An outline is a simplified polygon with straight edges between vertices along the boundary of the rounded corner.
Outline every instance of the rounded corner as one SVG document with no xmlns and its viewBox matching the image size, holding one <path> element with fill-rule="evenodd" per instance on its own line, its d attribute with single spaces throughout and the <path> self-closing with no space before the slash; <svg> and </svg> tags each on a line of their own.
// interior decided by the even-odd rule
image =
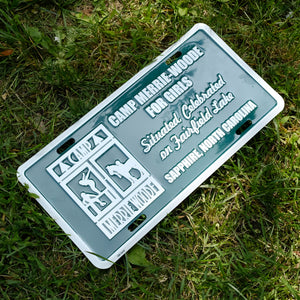
<svg viewBox="0 0 300 300">
<path fill-rule="evenodd" d="M 214 33 L 213 29 L 208 25 L 204 23 L 197 23 L 197 25 L 196 23 L 192 29 L 194 29 L 196 31 L 202 30 L 206 32 L 207 34 L 212 35 L 210 34 Z"/>
<path fill-rule="evenodd" d="M 24 184 L 25 180 L 25 170 L 22 164 L 21 166 L 19 166 L 16 172 L 17 179 L 23 184 Z"/>
<path fill-rule="evenodd" d="M 278 112 L 284 111 L 283 110 L 285 106 L 285 102 L 282 96 L 278 94 L 279 96 L 277 100 L 278 106 Z"/>
<path fill-rule="evenodd" d="M 99 258 L 95 259 L 91 259 L 89 256 L 89 260 L 96 268 L 101 269 L 107 270 L 108 269 L 113 266 L 114 262 L 108 261 L 108 260 L 106 261 Z"/>
<path fill-rule="evenodd" d="M 201 23 L 197 23 L 193 26 L 197 29 L 200 30 L 205 30 L 207 31 L 212 29 L 207 24 L 203 23 L 199 22 Z"/>
</svg>

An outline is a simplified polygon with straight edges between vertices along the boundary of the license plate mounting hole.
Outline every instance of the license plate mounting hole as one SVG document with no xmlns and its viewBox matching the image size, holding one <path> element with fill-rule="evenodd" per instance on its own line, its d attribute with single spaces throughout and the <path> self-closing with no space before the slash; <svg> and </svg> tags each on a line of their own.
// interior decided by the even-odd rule
<svg viewBox="0 0 300 300">
<path fill-rule="evenodd" d="M 176 52 L 176 53 L 166 60 L 166 64 L 169 65 L 171 64 L 180 57 L 181 57 L 182 53 L 179 51 Z"/>
<path fill-rule="evenodd" d="M 250 120 L 248 120 L 240 126 L 236 131 L 236 134 L 239 135 L 240 135 L 244 132 L 252 125 L 252 121 Z"/>
<path fill-rule="evenodd" d="M 75 139 L 71 138 L 69 139 L 58 148 L 57 151 L 58 154 L 62 154 L 64 152 L 69 148 L 75 143 Z"/>
<path fill-rule="evenodd" d="M 132 232 L 133 231 L 143 223 L 146 219 L 147 218 L 145 214 L 140 215 L 137 219 L 135 219 L 133 223 L 132 223 L 128 226 L 128 230 Z"/>
</svg>

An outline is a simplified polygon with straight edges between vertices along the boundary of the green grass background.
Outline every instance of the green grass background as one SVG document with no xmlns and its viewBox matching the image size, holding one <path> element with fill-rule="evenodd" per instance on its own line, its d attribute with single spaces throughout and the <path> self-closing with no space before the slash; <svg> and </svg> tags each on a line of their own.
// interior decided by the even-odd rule
<svg viewBox="0 0 300 300">
<path fill-rule="evenodd" d="M 185 0 L 177 1 L 162 0 L 154 1 L 53 0 L 49 1 L 27 0 L 0 0 L 0 225 L 0 298 L 5 299 L 299 299 L 300 290 L 299 185 L 300 166 L 299 77 L 300 1 Z M 100 270 L 93 267 L 56 224 L 17 181 L 15 169 L 129 79 L 198 22 L 206 23 L 285 99 L 285 110 L 271 122 L 217 171 L 109 270 Z"/>
</svg>

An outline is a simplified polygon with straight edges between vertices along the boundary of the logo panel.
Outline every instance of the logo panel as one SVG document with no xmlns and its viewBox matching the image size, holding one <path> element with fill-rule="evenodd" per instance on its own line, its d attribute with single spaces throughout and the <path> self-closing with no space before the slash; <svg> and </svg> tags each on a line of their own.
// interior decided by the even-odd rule
<svg viewBox="0 0 300 300">
<path fill-rule="evenodd" d="M 52 176 L 76 203 L 89 217 L 110 240 L 112 238 L 125 227 L 149 205 L 163 193 L 164 189 L 151 175 L 109 131 L 102 124 L 77 143 L 69 150 L 47 168 L 48 173 Z"/>
</svg>

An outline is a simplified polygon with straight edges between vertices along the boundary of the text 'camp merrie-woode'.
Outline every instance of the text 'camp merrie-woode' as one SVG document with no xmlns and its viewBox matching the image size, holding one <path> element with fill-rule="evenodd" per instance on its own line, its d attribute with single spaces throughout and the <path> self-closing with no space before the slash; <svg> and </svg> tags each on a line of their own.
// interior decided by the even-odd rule
<svg viewBox="0 0 300 300">
<path fill-rule="evenodd" d="M 174 83 L 174 78 L 176 78 L 180 75 L 196 62 L 200 58 L 204 55 L 204 51 L 197 46 L 194 47 L 168 67 L 166 71 L 162 73 L 149 83 L 129 100 L 124 104 L 112 113 L 108 115 L 107 120 L 115 128 L 121 125 L 126 120 L 136 112 L 138 111 L 138 108 L 145 105 L 144 111 L 152 118 L 155 118 L 158 114 L 168 106 L 168 104 L 173 102 L 189 88 L 194 84 L 186 75 Z M 149 103 L 156 96 L 162 91 L 162 96 Z M 172 86 L 168 86 L 173 82 Z"/>
</svg>

